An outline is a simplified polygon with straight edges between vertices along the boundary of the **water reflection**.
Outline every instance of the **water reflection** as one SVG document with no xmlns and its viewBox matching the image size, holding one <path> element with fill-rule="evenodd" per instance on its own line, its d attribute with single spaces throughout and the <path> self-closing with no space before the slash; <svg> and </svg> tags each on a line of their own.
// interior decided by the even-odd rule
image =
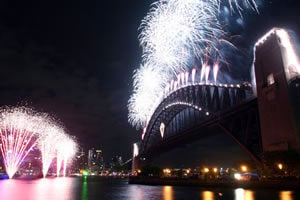
<svg viewBox="0 0 300 200">
<path fill-rule="evenodd" d="M 64 178 L 56 178 L 54 179 L 48 179 L 28 180 L 30 181 L 22 180 L 13 180 L 15 179 L 1 181 L 0 189 L 1 191 L 0 195 L 0 199 L 19 200 L 22 196 L 22 199 L 39 200 L 44 199 L 42 200 L 62 198 L 67 199 L 73 199 L 71 195 L 72 181 L 68 180 Z"/>
<path fill-rule="evenodd" d="M 235 190 L 235 200 L 255 200 L 254 193 L 253 191 L 249 190 L 245 190 L 241 188 L 239 188 Z"/>
<path fill-rule="evenodd" d="M 53 183 L 45 185 L 48 188 L 45 188 L 45 190 L 49 190 L 49 189 L 53 192 L 51 193 L 55 193 L 54 197 L 58 197 L 66 199 L 73 199 L 72 196 L 72 185 L 73 181 L 69 181 L 71 180 L 67 178 L 55 178 Z M 36 200 L 40 200 L 39 196 L 38 198 L 37 196 Z M 50 193 L 46 191 L 45 191 L 45 193 Z"/>
<path fill-rule="evenodd" d="M 173 190 L 172 186 L 164 186 L 163 189 L 163 199 L 166 200 L 173 200 Z"/>
<path fill-rule="evenodd" d="M 79 178 L 50 178 L 34 180 L 18 180 L 14 179 L 10 180 L 0 180 L 0 200 L 54 200 L 92 200 L 96 199 L 107 200 L 117 200 L 122 199 L 127 200 L 142 200 L 146 199 L 157 200 L 193 199 L 212 200 L 222 199 L 223 200 L 229 200 L 233 199 L 238 200 L 256 200 L 263 199 L 286 200 L 295 200 L 300 191 L 259 190 L 246 190 L 241 188 L 237 189 L 221 189 L 219 188 L 207 190 L 196 187 L 183 187 L 161 186 L 137 185 L 129 185 L 126 180 L 105 179 L 97 178 L 87 178 L 81 177 Z"/>
<path fill-rule="evenodd" d="M 87 176 L 84 176 L 82 185 L 81 200 L 88 200 L 87 191 Z"/>
<path fill-rule="evenodd" d="M 140 187 L 136 185 L 131 185 L 133 186 L 129 188 L 129 195 L 127 196 L 134 197 L 134 200 L 142 200 L 146 198 L 144 197 L 148 194 L 144 194 L 143 196 L 143 192 Z"/>
<path fill-rule="evenodd" d="M 279 196 L 280 200 L 293 200 L 293 192 L 291 191 L 281 191 L 279 194 Z"/>
<path fill-rule="evenodd" d="M 205 200 L 214 200 L 215 199 L 214 194 L 212 191 L 203 191 L 202 194 L 202 199 Z"/>
</svg>

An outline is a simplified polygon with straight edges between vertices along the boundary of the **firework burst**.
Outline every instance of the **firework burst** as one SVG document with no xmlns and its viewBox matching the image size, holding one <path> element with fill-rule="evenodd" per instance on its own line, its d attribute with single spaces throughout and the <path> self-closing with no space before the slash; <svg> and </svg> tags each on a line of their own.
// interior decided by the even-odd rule
<svg viewBox="0 0 300 200">
<path fill-rule="evenodd" d="M 131 97 L 128 104 L 129 110 L 129 121 L 133 124 L 138 127 L 143 127 L 148 120 L 152 114 L 154 110 L 153 110 L 158 104 L 162 96 L 161 92 L 164 88 L 164 81 L 167 77 L 165 73 L 159 68 L 153 68 L 148 65 L 143 65 L 140 69 L 136 70 L 133 77 L 134 81 L 134 92 Z"/>
<path fill-rule="evenodd" d="M 0 147 L 7 173 L 10 179 L 15 173 L 26 156 L 29 152 L 37 143 L 39 137 L 39 133 L 43 132 L 48 122 L 44 120 L 47 115 L 36 113 L 30 109 L 21 107 L 22 108 L 7 108 L 1 110 L 0 121 L 0 132 L 1 142 Z"/>
<path fill-rule="evenodd" d="M 68 161 L 69 160 L 74 156 L 77 149 L 77 145 L 75 141 L 70 137 L 67 135 L 61 135 L 59 142 L 56 143 L 57 157 L 57 176 L 60 176 L 60 173 L 62 165 L 63 163 L 63 176 L 67 175 L 66 174 L 66 170 Z"/>
<path fill-rule="evenodd" d="M 162 98 L 165 91 L 179 87 L 186 77 L 180 78 L 176 81 L 171 82 L 175 76 L 183 71 L 190 71 L 194 61 L 198 60 L 202 65 L 201 79 L 208 80 L 210 69 L 208 63 L 219 63 L 213 67 L 214 81 L 216 83 L 220 65 L 224 60 L 220 47 L 225 44 L 232 44 L 227 39 L 227 34 L 223 29 L 219 19 L 221 10 L 220 6 L 226 6 L 233 12 L 238 12 L 241 16 L 245 9 L 252 9 L 257 11 L 257 5 L 255 0 L 159 0 L 153 4 L 140 26 L 139 40 L 143 51 L 141 67 L 134 74 L 134 89 L 128 103 L 129 115 L 129 122 L 138 128 L 144 127 Z"/>
<path fill-rule="evenodd" d="M 225 3 L 229 4 L 229 7 L 231 11 L 237 11 L 242 17 L 242 11 L 243 13 L 244 9 L 251 9 L 257 12 L 258 12 L 258 7 L 255 0 L 212 0 L 220 7 L 221 4 L 225 4 Z"/>
<path fill-rule="evenodd" d="M 66 161 L 73 156 L 76 150 L 76 142 L 67 136 L 64 130 L 55 120 L 45 113 L 39 113 L 29 108 L 21 107 L 9 108 L 0 109 L 0 147 L 4 162 L 5 167 L 9 178 L 12 178 L 25 158 L 32 148 L 37 146 L 41 150 L 43 167 L 42 171 L 45 178 L 49 167 L 55 156 L 60 157 L 61 154 L 63 158 Z M 66 163 L 64 167 L 66 169 Z"/>
<path fill-rule="evenodd" d="M 207 49 L 217 50 L 217 38 L 224 34 L 218 22 L 217 17 L 218 7 L 215 5 L 205 1 L 185 0 L 171 0 L 169 1 L 159 1 L 155 3 L 150 11 L 142 22 L 140 28 L 141 32 L 139 36 L 140 43 L 143 48 L 143 58 L 144 62 L 153 67 L 163 67 L 170 71 L 177 73 L 188 67 L 195 56 L 201 59 L 204 55 L 207 55 Z"/>
<path fill-rule="evenodd" d="M 57 144 L 60 142 L 64 135 L 64 130 L 60 127 L 56 125 L 53 124 L 44 131 L 40 136 L 38 144 L 40 151 L 41 149 L 42 159 L 43 168 L 42 170 L 44 178 L 47 174 L 49 168 L 54 158 L 56 157 L 57 153 Z"/>
</svg>

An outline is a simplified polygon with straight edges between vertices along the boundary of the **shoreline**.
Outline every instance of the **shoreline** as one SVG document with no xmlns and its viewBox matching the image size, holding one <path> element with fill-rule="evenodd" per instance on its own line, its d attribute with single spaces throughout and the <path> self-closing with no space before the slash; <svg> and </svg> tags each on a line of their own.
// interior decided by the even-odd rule
<svg viewBox="0 0 300 200">
<path fill-rule="evenodd" d="M 169 178 L 147 177 L 137 177 L 131 176 L 128 180 L 129 184 L 152 185 L 158 185 L 163 186 L 161 185 L 180 186 L 194 186 L 206 188 L 236 188 L 259 189 L 288 189 L 293 190 L 300 189 L 300 180 L 268 180 L 246 181 L 224 180 L 202 180 L 198 179 L 178 178 Z"/>
</svg>

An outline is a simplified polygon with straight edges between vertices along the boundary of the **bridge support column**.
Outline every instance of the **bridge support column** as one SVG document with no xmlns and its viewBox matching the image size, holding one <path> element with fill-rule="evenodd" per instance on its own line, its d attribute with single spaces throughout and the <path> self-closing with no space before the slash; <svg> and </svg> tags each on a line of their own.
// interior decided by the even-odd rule
<svg viewBox="0 0 300 200">
<path fill-rule="evenodd" d="M 139 157 L 134 157 L 133 155 L 132 162 L 132 174 L 135 174 L 136 172 L 139 168 Z"/>
<path fill-rule="evenodd" d="M 139 167 L 139 155 L 138 157 L 139 152 L 138 145 L 139 144 L 135 143 L 133 145 L 133 149 L 132 164 L 132 174 L 133 176 L 136 172 L 136 171 Z"/>
<path fill-rule="evenodd" d="M 263 152 L 282 151 L 294 150 L 299 151 L 300 142 L 300 130 L 297 131 L 296 119 L 293 112 L 296 108 L 292 104 L 294 97 L 288 92 L 294 79 L 300 76 L 299 64 L 294 61 L 293 59 L 296 55 L 288 33 L 282 29 L 274 28 L 257 43 L 255 47 L 255 64 L 254 62 L 257 90 L 257 96 L 259 112 L 261 132 Z M 297 91 L 300 92 L 300 86 Z M 296 102 L 300 102 L 298 98 Z"/>
</svg>

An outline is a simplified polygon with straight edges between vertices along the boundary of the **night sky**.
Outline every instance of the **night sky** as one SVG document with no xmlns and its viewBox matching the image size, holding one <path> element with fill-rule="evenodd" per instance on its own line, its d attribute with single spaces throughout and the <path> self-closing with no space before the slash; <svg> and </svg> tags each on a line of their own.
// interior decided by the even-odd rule
<svg viewBox="0 0 300 200">
<path fill-rule="evenodd" d="M 137 68 L 141 60 L 141 49 L 138 42 L 138 27 L 153 1 L 146 0 L 74 1 L 53 1 L 43 0 L 11 1 L 2 0 L 0 4 L 0 65 L 1 69 L 0 78 L 0 106 L 28 105 L 40 111 L 49 113 L 59 119 L 65 126 L 69 134 L 76 136 L 81 146 L 86 149 L 92 147 L 102 148 L 104 152 L 104 158 L 107 159 L 114 155 L 119 154 L 128 159 L 131 155 L 132 143 L 139 139 L 140 132 L 127 123 L 127 102 L 132 90 L 132 78 L 133 70 Z M 243 25 L 232 25 L 228 28 L 235 34 L 240 36 L 237 42 L 240 46 L 241 57 L 234 61 L 235 65 L 228 67 L 230 73 L 236 79 L 245 80 L 249 79 L 249 69 L 251 61 L 251 49 L 256 39 L 273 26 L 287 27 L 295 31 L 296 35 L 300 40 L 300 7 L 295 0 L 275 1 L 265 1 L 260 8 L 260 14 L 252 13 L 245 15 Z M 206 141 L 206 145 L 215 145 L 214 151 L 232 144 L 230 142 L 214 143 L 215 139 Z M 216 152 L 206 151 L 207 154 Z"/>
</svg>

